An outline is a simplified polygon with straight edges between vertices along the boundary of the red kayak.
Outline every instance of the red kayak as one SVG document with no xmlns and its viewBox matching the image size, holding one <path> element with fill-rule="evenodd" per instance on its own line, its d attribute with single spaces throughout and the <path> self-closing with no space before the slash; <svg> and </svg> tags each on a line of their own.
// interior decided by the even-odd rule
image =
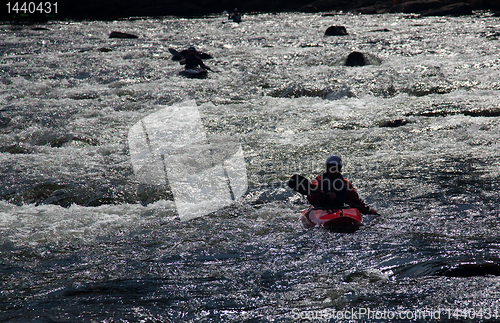
<svg viewBox="0 0 500 323">
<path fill-rule="evenodd" d="M 359 210 L 355 208 L 339 209 L 319 209 L 312 208 L 305 210 L 301 213 L 301 219 L 304 226 L 309 227 L 320 226 L 331 229 L 335 229 L 353 231 L 357 230 L 361 226 L 363 226 L 362 218 Z"/>
</svg>

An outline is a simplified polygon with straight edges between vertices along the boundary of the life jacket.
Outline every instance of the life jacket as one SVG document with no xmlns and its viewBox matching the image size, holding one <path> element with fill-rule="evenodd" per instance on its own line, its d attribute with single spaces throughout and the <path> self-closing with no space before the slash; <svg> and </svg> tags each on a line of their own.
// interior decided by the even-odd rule
<svg viewBox="0 0 500 323">
<path fill-rule="evenodd" d="M 340 173 L 336 178 L 335 178 L 326 173 L 325 173 L 316 177 L 315 181 L 324 197 L 317 207 L 340 208 L 344 207 L 344 202 L 338 199 L 332 200 L 326 195 L 331 192 L 335 193 L 337 197 L 343 200 L 348 200 L 349 197 L 348 186 L 347 182 Z"/>
<path fill-rule="evenodd" d="M 203 63 L 201 59 L 196 55 L 187 55 L 185 58 L 185 68 L 188 69 L 194 69 L 198 67 L 199 66 L 203 66 Z"/>
</svg>

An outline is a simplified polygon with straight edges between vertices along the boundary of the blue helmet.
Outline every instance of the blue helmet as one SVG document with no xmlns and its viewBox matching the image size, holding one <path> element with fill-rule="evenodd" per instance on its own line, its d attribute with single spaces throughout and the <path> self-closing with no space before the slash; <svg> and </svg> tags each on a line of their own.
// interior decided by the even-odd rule
<svg viewBox="0 0 500 323">
<path fill-rule="evenodd" d="M 342 166 L 343 164 L 341 158 L 337 155 L 332 155 L 327 158 L 326 163 L 328 165 L 335 165 Z"/>
</svg>

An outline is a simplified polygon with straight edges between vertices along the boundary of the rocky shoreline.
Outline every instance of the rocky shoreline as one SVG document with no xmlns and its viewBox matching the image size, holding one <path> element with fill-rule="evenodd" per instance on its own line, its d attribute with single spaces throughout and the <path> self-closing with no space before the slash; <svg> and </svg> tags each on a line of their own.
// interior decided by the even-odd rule
<svg viewBox="0 0 500 323">
<path fill-rule="evenodd" d="M 271 13 L 291 11 L 315 13 L 324 12 L 350 12 L 362 14 L 404 13 L 439 16 L 444 15 L 470 15 L 476 10 L 490 10 L 496 14 L 500 12 L 500 2 L 496 0 L 349 0 L 292 0 L 285 1 L 281 0 L 270 1 L 258 0 L 245 0 L 236 2 L 225 0 L 220 1 L 202 0 L 181 1 L 165 0 L 109 0 L 105 1 L 99 0 L 54 0 L 50 12 L 44 8 L 43 13 L 40 7 L 32 13 L 21 5 L 28 2 L 12 2 L 1 10 L 0 20 L 6 22 L 41 22 L 56 19 L 70 19 L 83 20 L 88 19 L 107 20 L 133 17 L 158 16 L 172 16 L 191 17 L 220 14 L 225 11 L 231 11 L 237 6 L 242 13 L 266 12 Z"/>
</svg>

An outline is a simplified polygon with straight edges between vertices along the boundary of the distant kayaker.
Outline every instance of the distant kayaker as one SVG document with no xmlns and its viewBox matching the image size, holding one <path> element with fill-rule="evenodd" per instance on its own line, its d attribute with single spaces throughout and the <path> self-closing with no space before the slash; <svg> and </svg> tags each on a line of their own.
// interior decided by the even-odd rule
<svg viewBox="0 0 500 323">
<path fill-rule="evenodd" d="M 234 22 L 239 22 L 237 23 L 241 22 L 241 15 L 238 10 L 239 9 L 235 8 L 232 14 L 229 15 L 228 19 L 233 21 Z"/>
<path fill-rule="evenodd" d="M 187 55 L 183 58 L 180 60 L 180 64 L 185 65 L 185 70 L 192 69 L 196 69 L 199 67 L 205 69 L 209 69 L 203 62 L 200 57 L 199 57 L 195 48 L 195 47 L 192 46 L 188 48 Z"/>
<path fill-rule="evenodd" d="M 358 206 L 361 213 L 377 214 L 376 210 L 368 206 L 360 197 L 350 182 L 341 175 L 341 171 L 343 163 L 340 157 L 336 155 L 332 155 L 327 158 L 326 163 L 326 172 L 316 177 L 311 183 L 311 188 L 320 190 L 306 197 L 313 206 L 320 208 L 342 208 L 346 203 L 354 207 Z"/>
</svg>

